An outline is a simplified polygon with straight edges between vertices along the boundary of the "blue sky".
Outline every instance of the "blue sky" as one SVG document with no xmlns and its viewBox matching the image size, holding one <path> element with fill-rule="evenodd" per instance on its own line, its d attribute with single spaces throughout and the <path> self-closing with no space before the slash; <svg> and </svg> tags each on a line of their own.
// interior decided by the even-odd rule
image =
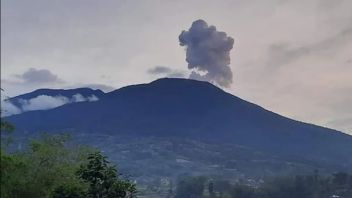
<svg viewBox="0 0 352 198">
<path fill-rule="evenodd" d="M 195 1 L 183 0 L 175 1 L 147 0 L 143 1 L 131 0 L 107 0 L 103 1 L 89 0 L 1 0 L 1 87 L 11 96 L 41 87 L 64 88 L 85 86 L 98 87 L 108 90 L 132 84 L 149 82 L 164 76 L 188 77 L 191 72 L 188 68 L 185 59 L 185 48 L 179 45 L 178 37 L 182 30 L 188 30 L 194 20 L 203 19 L 210 25 L 215 25 L 218 30 L 225 32 L 234 39 L 234 46 L 230 53 L 231 61 L 230 67 L 233 73 L 233 83 L 224 90 L 283 115 L 300 120 L 341 130 L 352 133 L 352 0 L 253 0 L 209 1 L 205 0 Z"/>
</svg>

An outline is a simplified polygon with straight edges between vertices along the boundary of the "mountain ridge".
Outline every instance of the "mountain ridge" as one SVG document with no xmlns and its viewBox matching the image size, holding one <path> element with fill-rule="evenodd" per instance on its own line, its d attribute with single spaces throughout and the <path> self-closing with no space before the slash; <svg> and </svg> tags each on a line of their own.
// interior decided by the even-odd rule
<svg viewBox="0 0 352 198">
<path fill-rule="evenodd" d="M 84 96 L 90 96 L 87 94 L 94 94 L 98 93 L 97 96 L 104 97 L 112 95 L 116 92 L 122 91 L 126 89 L 142 86 L 145 86 L 151 84 L 156 84 L 166 80 L 189 81 L 203 83 L 215 88 L 239 100 L 256 106 L 264 110 L 282 117 L 287 118 L 300 123 L 305 124 L 311 125 L 335 131 L 335 132 L 345 134 L 351 137 L 351 135 L 342 131 L 324 126 L 300 120 L 293 119 L 287 116 L 282 115 L 261 106 L 253 102 L 248 101 L 225 91 L 211 83 L 206 81 L 201 81 L 192 79 L 176 78 L 170 78 L 166 77 L 164 78 L 160 78 L 150 82 L 151 83 L 145 83 L 125 86 L 114 90 L 109 92 L 104 92 L 99 89 L 95 89 L 87 87 L 68 89 L 57 89 L 43 88 L 37 89 L 31 92 L 22 94 L 9 98 L 8 100 L 15 103 L 17 99 L 30 99 L 40 95 L 56 96 L 60 95 L 61 96 L 71 96 L 77 93 L 81 94 Z M 64 94 L 68 92 L 70 94 Z M 42 111 L 41 109 L 36 111 Z M 68 103 L 64 105 L 69 105 Z M 60 107 L 55 107 L 58 108 Z"/>
<path fill-rule="evenodd" d="M 113 135 L 126 135 L 136 137 L 162 137 L 167 138 L 177 137 L 217 142 L 223 144 L 229 143 L 243 146 L 285 157 L 298 158 L 348 169 L 352 167 L 352 159 L 347 158 L 352 155 L 352 136 L 339 131 L 310 124 L 290 119 L 280 115 L 230 94 L 207 82 L 184 79 L 164 78 L 145 84 L 133 85 L 125 87 L 106 93 L 97 102 L 84 102 L 67 104 L 53 109 L 42 111 L 33 111 L 5 118 L 17 126 L 18 131 L 26 132 L 45 131 L 70 131 L 74 133 L 85 133 Z"/>
</svg>

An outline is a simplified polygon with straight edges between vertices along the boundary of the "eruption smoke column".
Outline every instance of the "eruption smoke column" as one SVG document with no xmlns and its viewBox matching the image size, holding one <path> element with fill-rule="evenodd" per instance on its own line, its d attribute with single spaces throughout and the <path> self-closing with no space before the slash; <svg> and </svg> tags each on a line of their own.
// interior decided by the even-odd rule
<svg viewBox="0 0 352 198">
<path fill-rule="evenodd" d="M 186 47 L 186 60 L 188 63 L 188 69 L 194 69 L 190 75 L 190 78 L 201 80 L 205 80 L 216 83 L 221 86 L 225 87 L 229 87 L 232 82 L 233 78 L 232 72 L 229 66 L 230 62 L 230 51 L 233 47 L 234 39 L 230 37 L 228 37 L 226 33 L 217 31 L 215 26 L 210 26 L 203 20 L 197 20 L 192 23 L 192 25 L 188 31 L 184 31 L 179 35 L 179 39 L 180 45 Z M 201 74 L 198 72 L 205 72 L 205 74 Z"/>
</svg>

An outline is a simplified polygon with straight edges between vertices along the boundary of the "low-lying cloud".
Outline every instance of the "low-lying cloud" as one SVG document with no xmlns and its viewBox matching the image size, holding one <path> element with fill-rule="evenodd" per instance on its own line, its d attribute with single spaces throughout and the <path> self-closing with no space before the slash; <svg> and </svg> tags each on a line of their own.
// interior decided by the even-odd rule
<svg viewBox="0 0 352 198">
<path fill-rule="evenodd" d="M 23 111 L 22 110 L 10 102 L 11 101 L 5 100 L 1 100 L 1 117 L 5 116 L 9 116 L 12 115 L 19 114 Z"/>
<path fill-rule="evenodd" d="M 19 101 L 21 105 L 21 108 L 23 112 L 27 111 L 40 110 L 45 110 L 55 108 L 59 106 L 61 106 L 70 102 L 70 101 L 67 97 L 61 96 L 56 96 L 54 97 L 46 95 L 41 95 L 34 98 L 27 100 L 22 99 L 20 100 Z"/>
<path fill-rule="evenodd" d="M 55 96 L 44 95 L 40 95 L 36 97 L 27 100 L 25 99 L 18 99 L 19 105 L 18 107 L 9 100 L 2 100 L 1 103 L 2 109 L 1 116 L 8 116 L 16 114 L 19 114 L 27 111 L 42 110 L 46 110 L 51 109 L 67 104 L 71 103 L 84 102 L 92 102 L 100 100 L 97 96 L 93 95 L 85 97 L 79 93 L 74 95 L 71 98 L 59 95 Z"/>
<path fill-rule="evenodd" d="M 180 45 L 186 47 L 186 60 L 188 63 L 188 68 L 193 70 L 189 78 L 214 82 L 219 85 L 224 87 L 228 87 L 232 84 L 233 80 L 233 76 L 230 66 L 230 51 L 233 49 L 234 39 L 230 37 L 224 32 L 217 31 L 216 26 L 210 26 L 203 20 L 198 20 L 193 22 L 189 30 L 188 31 L 184 30 L 179 36 Z"/>
</svg>

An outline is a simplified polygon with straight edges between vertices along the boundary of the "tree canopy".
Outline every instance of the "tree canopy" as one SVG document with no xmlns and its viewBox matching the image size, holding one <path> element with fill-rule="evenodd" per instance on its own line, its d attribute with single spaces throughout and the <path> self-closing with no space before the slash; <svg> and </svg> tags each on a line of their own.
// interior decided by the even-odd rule
<svg viewBox="0 0 352 198">
<path fill-rule="evenodd" d="M 136 188 L 134 184 L 127 180 L 120 179 L 116 167 L 112 165 L 102 153 L 92 148 L 74 144 L 66 134 L 52 135 L 44 134 L 39 139 L 31 140 L 26 148 L 22 151 L 8 151 L 9 149 L 1 148 L 1 164 L 0 168 L 1 174 L 1 198 L 57 198 L 116 198 L 133 197 L 136 193 Z M 1 124 L 2 137 L 6 134 L 2 131 L 9 131 L 13 129 L 11 125 L 2 121 Z"/>
</svg>

